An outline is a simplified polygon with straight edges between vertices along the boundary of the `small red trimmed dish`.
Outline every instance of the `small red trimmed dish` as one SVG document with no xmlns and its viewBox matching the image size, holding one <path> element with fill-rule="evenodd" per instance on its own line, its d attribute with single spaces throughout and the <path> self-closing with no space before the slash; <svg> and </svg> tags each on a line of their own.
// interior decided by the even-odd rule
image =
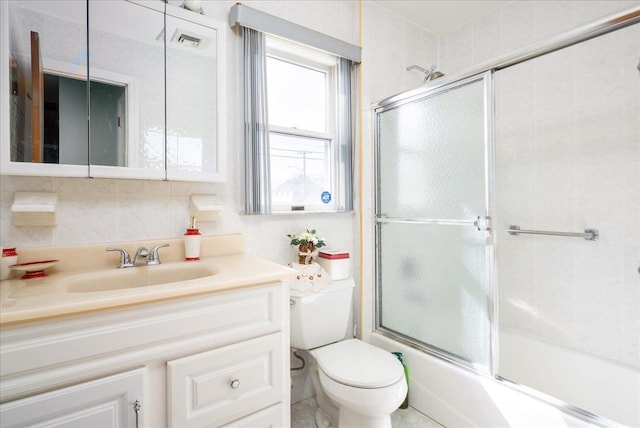
<svg viewBox="0 0 640 428">
<path fill-rule="evenodd" d="M 39 278 L 49 276 L 43 271 L 46 269 L 56 264 L 60 260 L 47 260 L 45 261 L 37 261 L 17 264 L 10 266 L 12 269 L 25 272 L 21 279 L 26 280 L 26 279 Z"/>
</svg>

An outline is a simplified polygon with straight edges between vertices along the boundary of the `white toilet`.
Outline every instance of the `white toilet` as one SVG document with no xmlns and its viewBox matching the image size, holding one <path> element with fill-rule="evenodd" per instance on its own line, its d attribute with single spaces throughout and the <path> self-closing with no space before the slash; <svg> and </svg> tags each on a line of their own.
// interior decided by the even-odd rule
<svg viewBox="0 0 640 428">
<path fill-rule="evenodd" d="M 337 421 L 337 426 L 341 428 L 391 428 L 390 414 L 400 406 L 407 394 L 407 385 L 402 364 L 391 353 L 356 339 L 344 340 L 349 325 L 354 285 L 353 278 L 334 282 L 320 291 L 312 293 L 291 289 L 291 346 L 297 349 L 308 350 L 318 364 L 311 364 L 311 374 L 319 407 L 316 421 L 319 427 L 329 427 Z"/>
</svg>

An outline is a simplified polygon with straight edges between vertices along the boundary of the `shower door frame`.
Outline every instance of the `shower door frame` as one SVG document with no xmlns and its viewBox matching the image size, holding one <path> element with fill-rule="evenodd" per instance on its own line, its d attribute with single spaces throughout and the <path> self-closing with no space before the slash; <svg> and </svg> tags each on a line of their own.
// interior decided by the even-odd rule
<svg viewBox="0 0 640 428">
<path fill-rule="evenodd" d="M 491 219 L 495 217 L 495 173 L 493 169 L 494 145 L 493 125 L 494 121 L 493 88 L 493 69 L 436 87 L 373 109 L 373 119 L 375 148 L 374 152 L 375 212 L 375 256 L 374 275 L 376 282 L 374 293 L 375 297 L 375 324 L 376 332 L 404 344 L 463 367 L 472 369 L 477 372 L 493 376 L 494 371 L 497 371 L 498 346 L 497 321 L 497 290 L 495 266 L 495 239 L 491 226 Z M 430 225 L 472 225 L 472 221 L 466 220 L 399 218 L 388 219 L 381 216 L 381 193 L 379 176 L 380 166 L 380 147 L 378 115 L 385 112 L 415 101 L 428 99 L 476 82 L 483 82 L 483 116 L 484 128 L 483 136 L 484 154 L 484 211 L 473 224 L 478 228 L 478 233 L 485 233 L 485 252 L 487 296 L 487 310 L 489 326 L 489 361 L 488 366 L 471 362 L 452 353 L 382 326 L 381 320 L 382 302 L 379 287 L 382 281 L 380 268 L 381 252 L 380 239 L 382 223 L 406 223 Z"/>
<path fill-rule="evenodd" d="M 374 194 L 375 208 L 372 229 L 375 245 L 374 275 L 375 281 L 373 293 L 375 301 L 373 332 L 406 345 L 484 377 L 495 380 L 506 386 L 528 395 L 566 413 L 588 422 L 608 426 L 620 426 L 616 422 L 532 388 L 501 377 L 498 372 L 499 365 L 498 356 L 498 314 L 497 295 L 498 291 L 495 260 L 496 248 L 495 236 L 492 232 L 491 219 L 495 217 L 495 186 L 495 173 L 493 169 L 494 141 L 494 126 L 493 93 L 487 98 L 491 107 L 484 112 L 492 118 L 485 130 L 490 140 L 490 151 L 486 152 L 492 157 L 485 157 L 485 173 L 489 175 L 486 179 L 488 201 L 487 228 L 491 242 L 491 266 L 486 268 L 489 279 L 487 290 L 488 312 L 490 319 L 490 359 L 489 372 L 453 355 L 425 346 L 421 343 L 386 329 L 380 325 L 380 284 L 379 259 L 380 255 L 379 238 L 379 210 L 380 192 L 378 180 L 379 166 L 379 132 L 377 124 L 378 113 L 408 102 L 435 95 L 448 88 L 452 88 L 487 75 L 490 82 L 489 87 L 493 92 L 493 74 L 497 71 L 612 32 L 640 23 L 640 6 L 634 6 L 607 17 L 569 31 L 518 50 L 512 53 L 467 69 L 456 75 L 442 77 L 418 88 L 395 95 L 373 104 L 371 110 L 374 144 Z M 491 159 L 491 166 L 486 164 Z"/>
</svg>

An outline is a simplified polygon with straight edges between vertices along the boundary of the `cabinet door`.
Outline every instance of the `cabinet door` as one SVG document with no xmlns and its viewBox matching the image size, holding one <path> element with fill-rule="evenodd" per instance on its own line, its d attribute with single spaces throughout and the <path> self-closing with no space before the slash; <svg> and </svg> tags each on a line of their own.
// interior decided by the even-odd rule
<svg viewBox="0 0 640 428">
<path fill-rule="evenodd" d="M 116 375 L 110 376 L 6 403 L 0 405 L 0 418 L 3 427 L 89 427 L 93 428 L 114 427 L 136 427 L 136 413 L 133 408 L 136 401 L 143 402 L 143 389 L 145 369 L 141 368 Z M 142 425 L 143 412 L 140 412 L 138 424 Z"/>
<path fill-rule="evenodd" d="M 282 332 L 281 332 L 167 362 L 167 400 L 168 418 L 170 426 L 184 428 L 190 427 L 219 426 L 241 418 L 280 401 L 284 398 L 285 391 L 283 367 L 284 363 Z"/>
</svg>

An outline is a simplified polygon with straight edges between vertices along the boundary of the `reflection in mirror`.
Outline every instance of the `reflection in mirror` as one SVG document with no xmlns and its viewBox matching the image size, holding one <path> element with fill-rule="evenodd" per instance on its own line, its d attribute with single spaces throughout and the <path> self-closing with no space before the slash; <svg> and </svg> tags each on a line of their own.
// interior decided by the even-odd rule
<svg viewBox="0 0 640 428">
<path fill-rule="evenodd" d="M 127 140 L 126 131 L 127 127 L 126 112 L 128 87 L 124 85 L 105 83 L 97 81 L 90 77 L 90 126 L 91 164 L 114 166 L 127 166 L 127 158 L 126 154 Z"/>
<path fill-rule="evenodd" d="M 87 49 L 86 42 L 86 2 L 74 1 L 47 0 L 43 1 L 9 1 L 10 79 L 10 159 L 15 162 L 60 163 L 79 165 L 87 165 L 87 129 L 86 86 Z"/>
<path fill-rule="evenodd" d="M 216 29 L 173 16 L 167 15 L 166 25 L 167 85 L 167 163 L 169 177 L 184 177 L 194 173 L 218 173 L 216 144 L 217 122 L 217 102 L 216 79 L 217 59 L 216 55 L 217 37 Z"/>
<path fill-rule="evenodd" d="M 17 61 L 12 57 L 10 60 L 10 140 L 11 147 L 10 148 L 11 160 L 21 162 L 25 160 L 24 126 L 25 116 L 26 92 L 24 75 L 20 70 Z"/>
<path fill-rule="evenodd" d="M 91 1 L 89 5 L 89 27 L 91 106 L 90 116 L 92 127 L 90 143 L 92 175 L 109 175 L 108 171 L 101 173 L 100 169 L 93 166 L 123 166 L 157 171 L 164 179 L 165 157 L 164 129 L 165 125 L 164 41 L 164 17 L 161 9 L 157 10 L 126 1 Z"/>
<path fill-rule="evenodd" d="M 47 163 L 55 163 L 85 165 L 87 161 L 88 147 L 86 143 L 87 137 L 86 102 L 87 98 L 86 89 L 86 81 L 67 77 L 44 73 L 44 98 L 45 102 L 44 119 L 44 153 L 43 160 Z M 61 146 L 60 141 L 66 142 Z"/>
</svg>

